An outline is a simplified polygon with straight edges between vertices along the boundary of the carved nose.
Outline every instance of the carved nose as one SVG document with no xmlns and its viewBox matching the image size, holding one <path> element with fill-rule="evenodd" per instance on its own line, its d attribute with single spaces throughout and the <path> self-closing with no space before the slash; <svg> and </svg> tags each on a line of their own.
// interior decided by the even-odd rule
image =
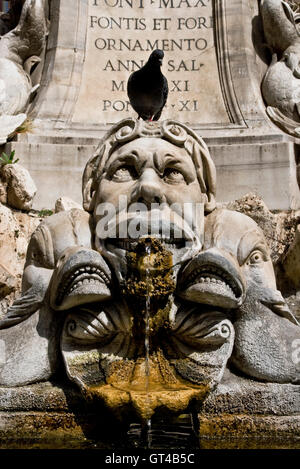
<svg viewBox="0 0 300 469">
<path fill-rule="evenodd" d="M 143 173 L 139 181 L 136 191 L 134 199 L 135 202 L 144 203 L 149 208 L 149 204 L 154 203 L 163 203 L 163 195 L 160 178 L 154 170 L 148 167 Z"/>
</svg>

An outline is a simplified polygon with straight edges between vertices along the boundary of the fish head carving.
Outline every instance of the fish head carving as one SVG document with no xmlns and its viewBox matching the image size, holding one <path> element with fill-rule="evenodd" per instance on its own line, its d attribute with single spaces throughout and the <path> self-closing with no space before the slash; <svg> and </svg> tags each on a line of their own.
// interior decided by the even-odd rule
<svg viewBox="0 0 300 469">
<path fill-rule="evenodd" d="M 249 289 L 257 289 L 257 293 L 262 289 L 276 290 L 276 280 L 268 246 L 262 232 L 254 220 L 240 213 L 226 210 L 217 210 L 207 218 L 205 233 L 204 249 L 188 263 L 180 273 L 178 281 L 178 295 L 187 300 L 229 309 L 241 307 Z"/>
<path fill-rule="evenodd" d="M 179 275 L 178 286 L 178 293 L 180 297 L 189 301 L 206 304 L 228 309 L 235 308 L 241 305 L 244 299 L 246 286 L 240 268 L 235 258 L 223 250 L 216 248 L 211 248 L 200 253 L 192 259 Z"/>
<path fill-rule="evenodd" d="M 94 250 L 76 246 L 65 249 L 58 261 L 51 280 L 50 306 L 55 310 L 67 310 L 76 306 L 89 303 L 102 301 L 111 298 L 111 273 L 106 263 L 100 254 Z"/>
</svg>

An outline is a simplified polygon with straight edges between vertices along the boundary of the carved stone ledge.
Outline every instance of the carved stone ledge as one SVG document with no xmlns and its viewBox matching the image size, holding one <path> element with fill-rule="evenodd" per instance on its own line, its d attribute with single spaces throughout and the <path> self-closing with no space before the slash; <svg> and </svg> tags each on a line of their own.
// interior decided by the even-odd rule
<svg viewBox="0 0 300 469">
<path fill-rule="evenodd" d="M 56 448 L 67 449 L 93 448 L 113 449 L 119 438 L 120 444 L 129 444 L 126 438 L 128 427 L 112 435 L 107 422 L 112 421 L 112 415 L 108 419 L 92 407 L 88 406 L 78 390 L 68 383 L 53 384 L 49 382 L 14 388 L 0 388 L 0 443 L 2 449 Z M 198 409 L 197 418 L 199 425 L 198 432 L 200 448 L 212 449 L 217 448 L 300 448 L 299 434 L 300 428 L 300 397 L 298 387 L 291 385 L 267 384 L 250 381 L 233 375 L 227 372 L 227 378 L 204 402 L 202 409 Z M 97 433 L 105 417 L 105 434 Z M 169 422 L 170 430 L 176 430 L 176 419 Z M 186 418 L 182 414 L 181 419 Z"/>
</svg>

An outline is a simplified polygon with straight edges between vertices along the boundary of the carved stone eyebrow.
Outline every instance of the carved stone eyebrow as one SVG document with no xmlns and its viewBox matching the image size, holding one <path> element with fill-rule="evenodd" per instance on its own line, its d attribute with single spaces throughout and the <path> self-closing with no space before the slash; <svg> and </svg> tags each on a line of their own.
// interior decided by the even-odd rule
<svg viewBox="0 0 300 469">
<path fill-rule="evenodd" d="M 157 170 L 161 171 L 166 167 L 169 162 L 174 162 L 174 160 L 178 160 L 178 155 L 174 154 L 173 154 L 169 151 L 163 150 L 165 151 L 159 150 L 154 152 L 153 158 L 154 164 Z"/>
<path fill-rule="evenodd" d="M 196 176 L 191 173 L 189 165 L 186 164 L 186 160 L 177 154 L 173 154 L 169 151 L 158 151 L 154 153 L 154 165 L 158 172 L 162 175 L 166 167 L 174 167 L 174 169 L 180 169 L 184 175 L 187 181 L 190 182 L 194 180 Z"/>
<path fill-rule="evenodd" d="M 138 165 L 140 157 L 140 156 L 136 150 L 135 150 L 128 152 L 124 152 L 124 154 L 123 155 L 119 155 L 114 158 L 112 158 L 108 161 L 106 169 L 106 172 L 109 178 L 121 165 L 126 164 L 132 164 L 136 167 L 140 166 Z"/>
</svg>

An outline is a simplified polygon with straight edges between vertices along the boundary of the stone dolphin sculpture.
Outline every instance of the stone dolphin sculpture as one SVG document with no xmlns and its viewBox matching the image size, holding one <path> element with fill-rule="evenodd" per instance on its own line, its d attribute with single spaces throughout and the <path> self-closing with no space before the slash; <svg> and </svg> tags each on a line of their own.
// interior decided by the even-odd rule
<svg viewBox="0 0 300 469">
<path fill-rule="evenodd" d="M 70 292 L 70 299 L 68 290 L 64 291 L 61 303 L 57 304 L 56 292 L 60 292 L 59 281 L 75 274 L 73 280 L 79 279 L 76 272 L 82 268 L 81 254 L 84 249 L 92 262 L 92 267 L 98 269 L 99 265 L 107 273 L 107 268 L 97 252 L 90 254 L 92 250 L 92 238 L 90 226 L 90 215 L 82 210 L 74 209 L 68 212 L 61 212 L 45 219 L 36 230 L 32 236 L 29 244 L 22 283 L 22 294 L 12 305 L 0 322 L 0 382 L 2 386 L 22 385 L 47 379 L 55 372 L 59 359 L 59 347 L 60 336 L 59 332 L 65 317 L 64 308 L 72 307 L 72 293 L 79 299 L 85 293 L 85 302 L 89 302 L 91 295 L 95 295 L 95 284 L 91 283 L 85 285 L 85 292 L 80 291 L 81 285 L 77 284 L 78 290 Z M 96 273 L 99 289 L 98 302 L 109 294 L 104 282 L 100 282 L 104 277 L 98 277 L 98 272 L 90 272 L 92 277 Z M 50 306 L 50 296 L 54 306 L 56 310 Z M 50 293 L 50 284 L 53 289 L 52 297 Z M 84 278 L 86 273 L 80 272 Z M 86 289 L 90 285 L 90 291 Z"/>
<path fill-rule="evenodd" d="M 47 21 L 45 15 L 45 0 L 26 0 L 23 7 L 19 23 L 17 27 L 0 38 L 0 117 L 1 127 L 5 128 L 7 136 L 14 131 L 10 127 L 20 124 L 16 116 L 24 113 L 33 95 L 38 87 L 32 85 L 30 74 L 32 67 L 41 60 L 39 56 L 44 49 L 47 32 Z M 27 116 L 23 115 L 23 122 Z M 2 137 L 3 131 L 0 132 Z"/>
<path fill-rule="evenodd" d="M 216 307 L 232 313 L 235 332 L 235 342 L 231 361 L 239 370 L 252 377 L 270 382 L 293 383 L 300 381 L 300 364 L 295 363 L 292 359 L 294 341 L 300 340 L 300 328 L 296 319 L 290 311 L 280 292 L 277 290 L 274 272 L 268 249 L 262 232 L 253 220 L 238 212 L 219 209 L 208 215 L 206 220 L 204 250 L 189 263 L 181 272 L 178 283 L 178 295 L 186 300 Z"/>
<path fill-rule="evenodd" d="M 262 83 L 262 93 L 265 100 L 268 105 L 279 110 L 285 116 L 299 123 L 300 117 L 300 69 L 299 65 L 300 55 L 300 40 L 299 40 L 284 51 L 282 57 L 278 62 L 276 53 L 273 57 L 272 61 L 266 73 Z"/>
<path fill-rule="evenodd" d="M 299 39 L 299 35 L 295 21 L 295 17 L 291 8 L 286 1 L 278 0 L 261 0 L 260 5 L 260 12 L 262 19 L 265 38 L 269 47 L 271 48 L 272 52 L 281 53 L 293 43 Z M 273 34 L 275 30 L 277 34 Z"/>
<path fill-rule="evenodd" d="M 299 126 L 300 118 L 300 69 L 299 65 L 300 57 L 300 39 L 298 26 L 299 14 L 292 10 L 287 2 L 280 0 L 262 0 L 260 8 L 266 42 L 272 53 L 272 60 L 262 82 L 262 94 L 267 106 L 267 113 L 274 122 L 285 131 L 299 138 L 300 132 Z"/>
</svg>

